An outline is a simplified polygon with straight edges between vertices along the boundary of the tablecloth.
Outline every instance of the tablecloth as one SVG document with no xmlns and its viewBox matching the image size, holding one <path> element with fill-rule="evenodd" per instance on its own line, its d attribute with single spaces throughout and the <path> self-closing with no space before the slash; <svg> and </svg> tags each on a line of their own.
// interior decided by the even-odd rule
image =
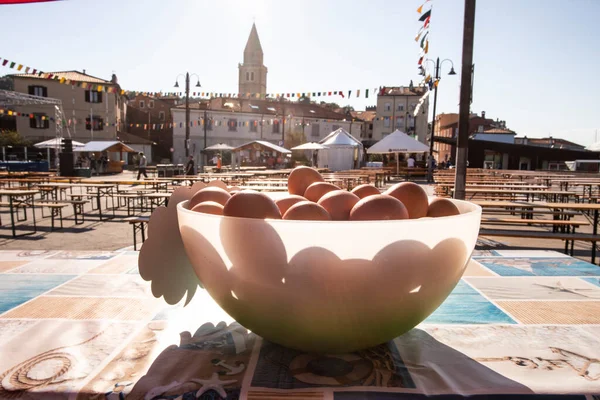
<svg viewBox="0 0 600 400">
<path fill-rule="evenodd" d="M 25 251 L 0 251 L 0 398 L 149 399 L 317 399 L 336 400 L 441 398 L 445 400 L 470 396 L 474 399 L 600 399 L 600 267 L 552 251 L 476 251 L 461 282 L 438 310 L 411 332 L 375 348 L 350 354 L 318 355 L 287 349 L 261 339 L 234 322 L 200 289 L 188 307 L 170 306 L 151 295 L 149 283 L 142 280 L 137 271 L 137 252 Z"/>
</svg>

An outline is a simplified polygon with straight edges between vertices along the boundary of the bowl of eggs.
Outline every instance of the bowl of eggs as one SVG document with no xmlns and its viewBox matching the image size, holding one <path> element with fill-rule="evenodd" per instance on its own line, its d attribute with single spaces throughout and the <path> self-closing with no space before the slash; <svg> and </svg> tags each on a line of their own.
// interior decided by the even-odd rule
<svg viewBox="0 0 600 400">
<path fill-rule="evenodd" d="M 291 172 L 288 179 L 288 192 L 268 194 L 247 190 L 228 191 L 224 188 L 204 188 L 177 205 L 179 228 L 187 256 L 204 287 L 215 301 L 240 324 L 270 341 L 303 351 L 329 353 L 350 352 L 381 344 L 406 332 L 427 318 L 447 297 L 461 278 L 477 240 L 482 208 L 469 202 L 439 198 L 430 198 L 420 186 L 410 182 L 400 183 L 383 192 L 371 185 L 361 185 L 348 192 L 326 181 L 316 170 L 301 166 Z"/>
</svg>

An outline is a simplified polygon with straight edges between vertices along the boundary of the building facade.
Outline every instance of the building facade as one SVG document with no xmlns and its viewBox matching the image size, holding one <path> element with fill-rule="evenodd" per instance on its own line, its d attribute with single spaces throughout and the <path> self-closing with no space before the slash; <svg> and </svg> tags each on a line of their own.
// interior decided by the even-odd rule
<svg viewBox="0 0 600 400">
<path fill-rule="evenodd" d="M 128 133 L 150 141 L 154 143 L 153 154 L 153 161 L 158 162 L 171 159 L 171 149 L 173 145 L 172 120 L 171 108 L 179 105 L 184 101 L 176 97 L 156 97 L 139 94 L 128 101 L 125 129 Z"/>
<path fill-rule="evenodd" d="M 421 107 L 418 115 L 414 117 L 413 112 L 418 103 L 420 98 L 426 93 L 427 88 L 423 87 L 384 87 L 378 92 L 376 113 L 377 117 L 374 122 L 373 127 L 372 140 L 377 141 L 398 129 L 410 135 L 414 135 L 416 139 L 423 143 L 427 143 L 427 135 L 429 102 L 427 98 Z"/>
<path fill-rule="evenodd" d="M 267 69 L 263 63 L 264 54 L 262 48 L 255 24 L 253 24 L 247 43 L 244 50 L 243 63 L 238 65 L 239 73 L 239 86 L 238 93 L 242 94 L 253 93 L 251 94 L 259 93 L 264 98 L 267 86 Z"/>
<path fill-rule="evenodd" d="M 438 163 L 454 160 L 456 149 L 455 145 L 443 140 L 438 141 L 437 138 L 456 138 L 458 134 L 458 129 L 459 115 L 455 113 L 436 114 L 434 130 L 434 156 Z M 482 111 L 481 116 L 474 113 L 470 115 L 469 126 L 469 136 L 478 133 L 483 133 L 488 130 L 502 126 L 503 121 L 495 121 L 486 117 L 485 111 Z"/>
<path fill-rule="evenodd" d="M 352 117 L 356 119 L 361 124 L 360 139 L 363 145 L 369 146 L 377 142 L 373 138 L 373 134 L 374 122 L 377 115 L 376 111 L 371 111 L 368 110 L 364 111 L 352 111 L 351 113 Z"/>
<path fill-rule="evenodd" d="M 264 140 L 287 148 L 306 142 L 317 142 L 341 126 L 359 140 L 362 124 L 354 122 L 345 115 L 316 104 L 269 100 L 229 98 L 215 98 L 208 101 L 190 104 L 190 154 L 194 156 L 198 165 L 202 165 L 201 152 L 204 148 L 219 143 L 223 143 L 236 147 L 253 140 Z M 173 162 L 178 163 L 183 162 L 185 155 L 185 105 L 172 108 L 173 122 Z M 206 142 L 203 140 L 206 129 Z"/>
<path fill-rule="evenodd" d="M 522 144 L 532 146 L 551 148 L 566 149 L 580 151 L 585 150 L 585 146 L 580 145 L 569 141 L 564 139 L 558 138 L 549 137 L 545 138 L 529 138 L 526 136 L 519 138 L 515 137 L 515 144 Z"/>
<path fill-rule="evenodd" d="M 86 142 L 93 140 L 115 140 L 117 133 L 123 129 L 124 125 L 126 109 L 126 97 L 122 94 L 115 74 L 109 81 L 77 71 L 59 71 L 50 73 L 74 84 L 66 84 L 54 79 L 45 79 L 35 74 L 22 74 L 12 75 L 16 92 L 61 100 L 65 120 L 72 138 L 77 141 Z M 20 135 L 34 142 L 46 140 L 56 136 L 55 128 L 51 122 L 50 117 L 54 118 L 54 106 L 31 105 L 15 107 L 16 111 L 32 114 L 31 118 L 17 118 L 17 130 Z M 78 82 L 86 83 L 86 88 L 77 85 Z M 110 93 L 107 88 L 114 88 Z"/>
</svg>

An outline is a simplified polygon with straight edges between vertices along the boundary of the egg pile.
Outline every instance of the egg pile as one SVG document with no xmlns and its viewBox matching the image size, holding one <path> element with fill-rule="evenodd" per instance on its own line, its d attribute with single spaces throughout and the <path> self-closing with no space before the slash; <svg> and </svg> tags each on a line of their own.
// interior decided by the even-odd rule
<svg viewBox="0 0 600 400">
<path fill-rule="evenodd" d="M 382 193 L 372 185 L 367 184 L 359 185 L 351 191 L 347 191 L 325 181 L 317 170 L 307 167 L 296 167 L 288 177 L 288 196 L 275 201 L 263 193 L 251 190 L 242 190 L 237 187 L 228 187 L 221 181 L 214 181 L 193 195 L 188 206 L 192 211 L 217 215 L 246 218 L 325 221 L 329 220 L 342 221 L 395 220 L 450 216 L 460 214 L 459 210 L 449 199 L 437 198 L 430 202 L 424 189 L 412 182 L 398 183 Z"/>
</svg>

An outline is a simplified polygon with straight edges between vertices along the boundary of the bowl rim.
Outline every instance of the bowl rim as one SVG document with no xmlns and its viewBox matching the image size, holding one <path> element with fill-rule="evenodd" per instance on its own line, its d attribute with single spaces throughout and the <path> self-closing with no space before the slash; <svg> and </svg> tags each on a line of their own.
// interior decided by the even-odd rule
<svg viewBox="0 0 600 400">
<path fill-rule="evenodd" d="M 325 224 L 329 225 L 334 224 L 358 224 L 362 225 L 377 224 L 417 224 L 432 223 L 438 220 L 459 220 L 470 218 L 474 214 L 482 215 L 482 207 L 474 203 L 464 200 L 448 199 L 455 203 L 468 205 L 475 208 L 470 211 L 456 215 L 440 217 L 424 217 L 416 219 L 392 220 L 379 220 L 357 221 L 332 221 L 304 220 L 263 219 L 259 219 L 238 217 L 224 216 L 195 212 L 185 207 L 190 200 L 186 200 L 179 202 L 176 206 L 177 212 L 187 213 L 195 215 L 200 213 L 203 218 L 223 219 L 235 221 L 235 220 L 250 221 L 255 220 L 278 224 L 280 223 L 291 224 L 317 224 L 321 225 Z M 428 196 L 428 198 L 440 198 L 435 196 Z"/>
</svg>

